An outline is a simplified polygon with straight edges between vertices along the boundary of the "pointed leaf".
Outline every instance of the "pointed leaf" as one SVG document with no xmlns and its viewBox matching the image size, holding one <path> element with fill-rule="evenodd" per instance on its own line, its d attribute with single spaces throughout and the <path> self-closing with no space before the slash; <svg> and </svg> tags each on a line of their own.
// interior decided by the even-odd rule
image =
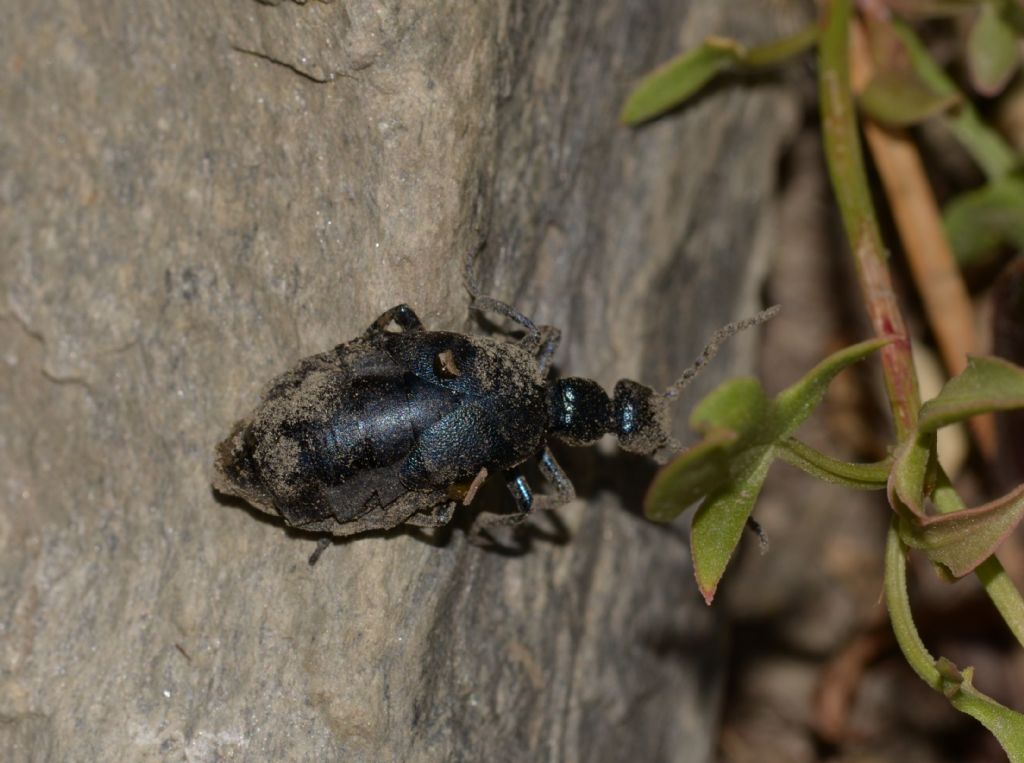
<svg viewBox="0 0 1024 763">
<path fill-rule="evenodd" d="M 627 99 L 620 116 L 621 121 L 628 125 L 634 125 L 661 115 L 678 106 L 697 92 L 715 76 L 738 63 L 744 52 L 743 46 L 734 41 L 715 38 L 710 38 L 699 47 L 673 58 L 643 78 Z"/>
<path fill-rule="evenodd" d="M 931 561 L 943 565 L 954 577 L 960 577 L 972 571 L 995 551 L 1006 538 L 1024 519 L 1024 484 L 1007 495 L 982 506 L 937 516 L 928 516 L 915 521 L 915 518 L 903 518 L 900 529 L 901 538 L 908 546 L 923 550 Z"/>
<path fill-rule="evenodd" d="M 705 599 L 710 602 L 749 517 L 779 443 L 808 416 L 821 399 L 829 382 L 839 371 L 890 341 L 884 338 L 858 344 L 832 355 L 772 402 L 768 402 L 759 383 L 755 379 L 743 378 L 727 381 L 705 397 L 693 410 L 690 420 L 691 428 L 704 434 L 703 440 L 660 470 L 645 499 L 645 515 L 655 520 L 666 521 L 675 517 L 702 495 L 707 496 L 694 516 L 691 540 L 696 577 Z M 863 479 L 866 473 L 857 472 L 856 479 Z"/>
<path fill-rule="evenodd" d="M 960 105 L 953 113 L 943 116 L 943 123 L 971 156 L 990 180 L 1007 175 L 1017 166 L 1018 160 L 1016 153 L 1000 134 L 985 122 L 969 100 L 965 100 L 958 87 L 933 57 L 929 50 L 910 25 L 894 17 L 888 23 L 894 33 L 898 36 L 916 74 L 936 93 L 957 94 Z"/>
<path fill-rule="evenodd" d="M 1013 28 L 1002 16 L 996 2 L 988 2 L 983 4 L 979 15 L 972 28 L 967 41 L 967 58 L 968 70 L 972 83 L 977 91 L 983 95 L 994 96 L 1002 91 L 1018 67 L 1019 59 L 1016 35 Z"/>
<path fill-rule="evenodd" d="M 967 369 L 947 382 L 937 397 L 925 404 L 920 411 L 919 430 L 925 432 L 934 431 L 943 426 L 961 421 L 981 413 L 1024 408 L 1024 368 L 999 358 L 991 357 L 969 358 Z"/>
<path fill-rule="evenodd" d="M 739 541 L 760 491 L 773 457 L 772 448 L 768 446 L 761 446 L 744 453 L 744 464 L 725 487 L 707 497 L 695 514 L 691 534 L 691 549 L 697 582 L 706 603 L 710 604 L 714 597 L 718 584 Z"/>
<path fill-rule="evenodd" d="M 739 67 L 754 69 L 779 64 L 801 53 L 816 42 L 818 33 L 815 25 L 810 25 L 791 36 L 749 49 L 735 40 L 711 36 L 699 47 L 675 57 L 643 78 L 630 95 L 623 107 L 620 118 L 623 123 L 633 125 L 655 118 L 680 105 L 695 94 L 717 75 L 725 71 Z"/>
<path fill-rule="evenodd" d="M 891 337 L 865 341 L 845 348 L 833 354 L 820 363 L 799 381 L 780 393 L 774 401 L 773 419 L 778 427 L 778 436 L 788 435 L 804 422 L 821 401 L 830 382 L 839 372 L 873 352 L 891 342 Z"/>
<path fill-rule="evenodd" d="M 859 103 L 861 109 L 873 119 L 886 126 L 899 127 L 913 126 L 947 110 L 960 101 L 960 95 L 956 92 L 939 93 L 931 88 L 911 69 L 894 71 L 880 71 L 874 76 L 860 96 Z"/>
<path fill-rule="evenodd" d="M 888 489 L 889 503 L 899 517 L 899 536 L 906 545 L 924 551 L 930 560 L 957 577 L 967 574 L 992 555 L 1010 532 L 1024 520 L 1024 486 L 992 502 L 975 508 L 958 510 L 938 515 L 929 515 L 923 506 L 935 466 L 935 432 L 918 433 L 898 447 Z"/>
</svg>

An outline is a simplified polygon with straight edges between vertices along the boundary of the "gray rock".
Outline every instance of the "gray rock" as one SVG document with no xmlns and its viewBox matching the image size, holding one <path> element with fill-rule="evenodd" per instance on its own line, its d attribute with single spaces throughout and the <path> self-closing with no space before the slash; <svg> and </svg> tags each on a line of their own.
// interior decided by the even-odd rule
<svg viewBox="0 0 1024 763">
<path fill-rule="evenodd" d="M 433 328 L 470 328 L 459 272 L 464 252 L 485 242 L 481 272 L 495 294 L 565 332 L 559 367 L 610 384 L 623 375 L 663 386 L 687 364 L 713 328 L 752 309 L 764 261 L 756 256 L 782 141 L 792 126 L 793 101 L 779 86 L 721 88 L 672 118 L 635 132 L 616 125 L 617 108 L 639 74 L 711 32 L 765 40 L 782 17 L 752 0 L 592 4 L 407 2 L 209 3 L 195 0 L 91 3 L 53 0 L 9 5 L 0 39 L 0 347 L 0 755 L 7 761 L 189 760 L 503 761 L 708 760 L 724 656 L 719 629 L 695 592 L 682 527 L 655 527 L 638 516 L 647 463 L 591 448 L 564 458 L 585 499 L 536 524 L 564 523 L 569 542 L 537 537 L 525 555 L 504 556 L 468 545 L 460 529 L 435 546 L 409 535 L 364 538 L 330 548 L 315 568 L 305 564 L 314 543 L 213 497 L 208 474 L 214 445 L 255 401 L 262 384 L 298 359 L 356 335 L 384 308 L 407 300 Z M 730 371 L 741 342 L 732 345 L 703 384 Z"/>
</svg>

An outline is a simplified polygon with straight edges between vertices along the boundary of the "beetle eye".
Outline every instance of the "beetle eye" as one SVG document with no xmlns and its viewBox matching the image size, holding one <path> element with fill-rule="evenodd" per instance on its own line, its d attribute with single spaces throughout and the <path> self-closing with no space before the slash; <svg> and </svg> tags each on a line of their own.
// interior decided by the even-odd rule
<svg viewBox="0 0 1024 763">
<path fill-rule="evenodd" d="M 451 350 L 444 350 L 435 357 L 434 370 L 438 377 L 444 379 L 453 379 L 459 377 L 461 373 Z"/>
</svg>

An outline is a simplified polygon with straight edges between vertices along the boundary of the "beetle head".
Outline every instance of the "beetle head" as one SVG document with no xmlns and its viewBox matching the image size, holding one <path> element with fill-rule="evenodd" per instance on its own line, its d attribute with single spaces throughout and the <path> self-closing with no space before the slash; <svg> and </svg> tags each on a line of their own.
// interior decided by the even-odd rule
<svg viewBox="0 0 1024 763">
<path fill-rule="evenodd" d="M 653 457 L 660 462 L 680 448 L 678 444 L 671 436 L 670 431 L 671 421 L 668 406 L 670 401 L 666 396 L 643 384 L 627 379 L 622 379 L 615 385 L 613 402 L 614 422 L 614 431 L 622 448 L 627 451 Z"/>
</svg>

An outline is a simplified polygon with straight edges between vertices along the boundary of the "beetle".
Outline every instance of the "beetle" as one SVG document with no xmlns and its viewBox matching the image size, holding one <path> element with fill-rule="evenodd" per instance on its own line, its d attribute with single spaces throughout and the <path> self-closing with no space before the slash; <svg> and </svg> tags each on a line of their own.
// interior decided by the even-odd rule
<svg viewBox="0 0 1024 763">
<path fill-rule="evenodd" d="M 295 367 L 271 381 L 254 412 L 239 421 L 217 448 L 213 484 L 218 492 L 241 497 L 256 508 L 281 516 L 289 527 L 338 536 L 409 526 L 438 527 L 449 523 L 458 504 L 468 504 L 488 474 L 502 473 L 517 509 L 510 523 L 522 521 L 534 510 L 565 504 L 575 498 L 574 486 L 558 464 L 548 444 L 551 439 L 571 445 L 586 445 L 612 432 L 623 449 L 662 460 L 680 447 L 670 435 L 669 403 L 710 358 L 728 335 L 773 315 L 771 310 L 720 329 L 699 359 L 664 394 L 628 378 L 618 381 L 610 397 L 597 382 L 583 377 L 548 378 L 561 333 L 552 326 L 540 326 L 508 304 L 481 294 L 473 281 L 471 256 L 466 263 L 466 286 L 475 310 L 493 312 L 518 324 L 526 333 L 517 340 L 427 330 L 411 307 L 402 303 L 381 314 L 360 337 L 300 361 Z M 535 496 L 521 468 L 532 457 L 554 493 Z"/>
</svg>

